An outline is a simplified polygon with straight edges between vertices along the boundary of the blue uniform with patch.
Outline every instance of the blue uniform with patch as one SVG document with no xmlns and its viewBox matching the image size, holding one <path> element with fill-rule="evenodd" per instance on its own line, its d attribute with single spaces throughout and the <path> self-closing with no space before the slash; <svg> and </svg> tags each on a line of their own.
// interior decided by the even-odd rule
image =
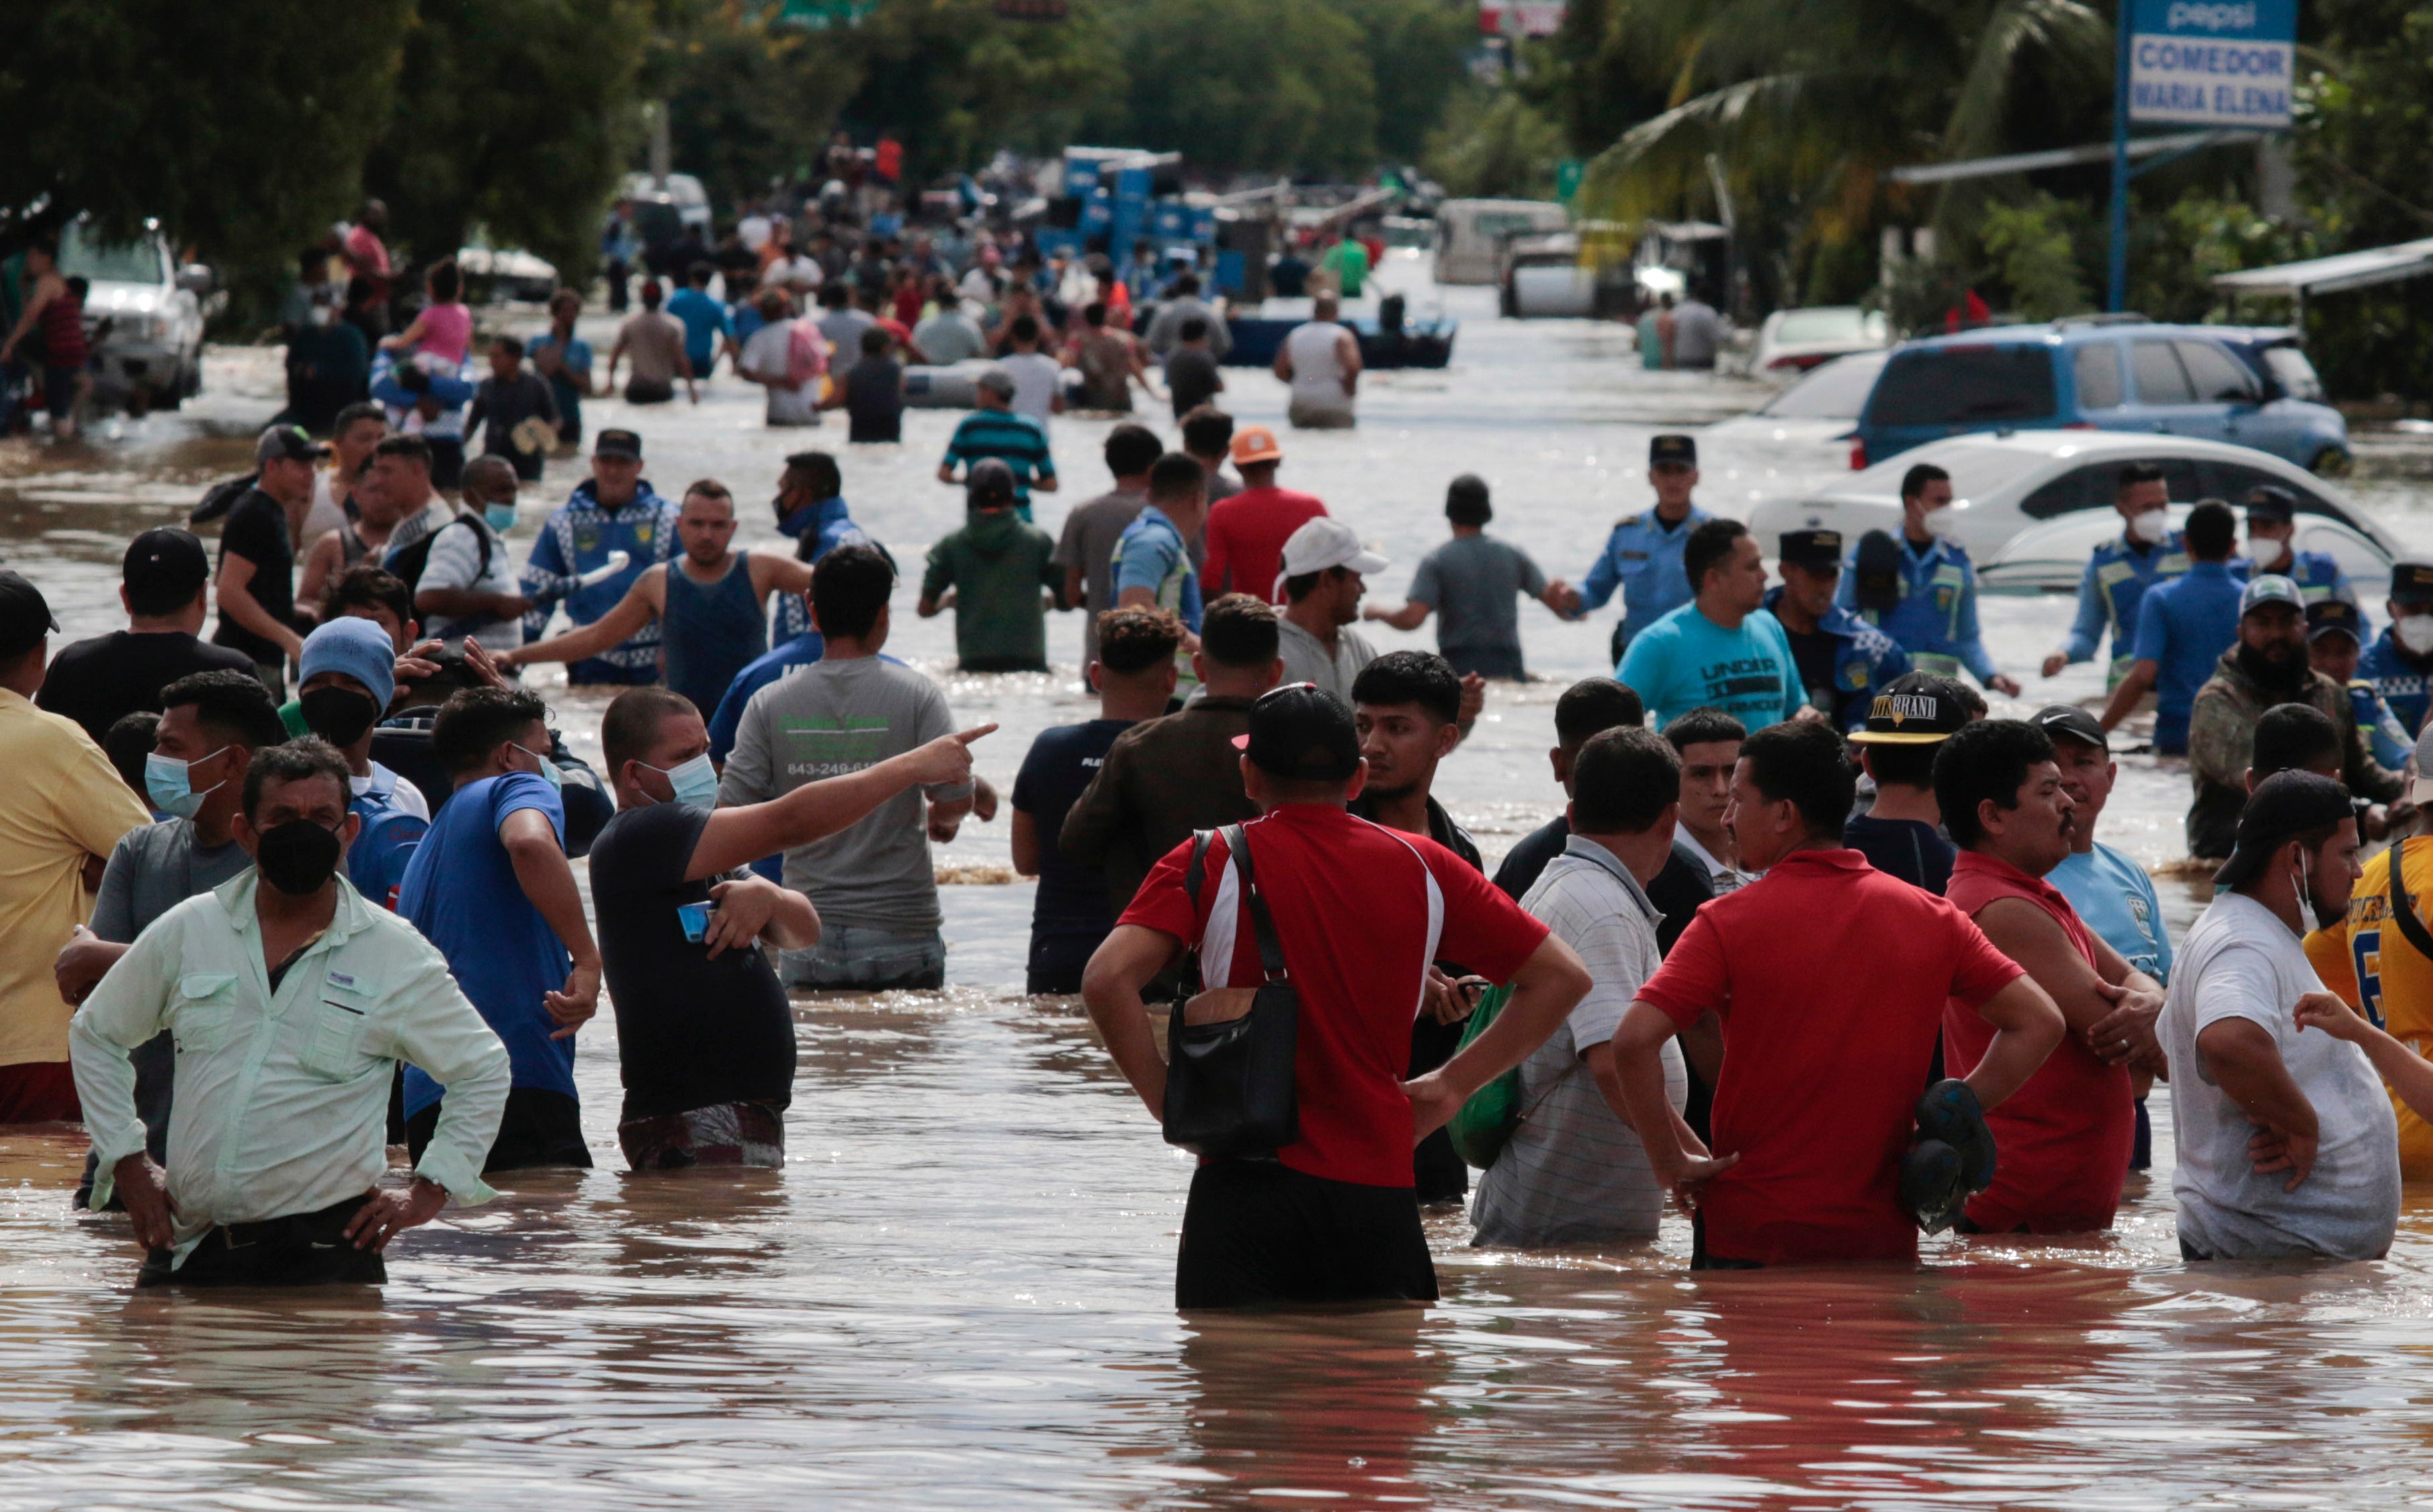
<svg viewBox="0 0 2433 1512">
<path fill-rule="evenodd" d="M 1963 667 L 1982 684 L 1999 674 L 1982 640 L 1974 568 L 1965 549 L 1950 540 L 1934 539 L 1922 548 L 1902 539 L 1899 602 L 1889 611 L 1862 610 L 1857 603 L 1856 552 L 1845 561 L 1836 605 L 1884 633 L 1908 654 L 1914 670 L 1954 677 Z"/>
<path fill-rule="evenodd" d="M 2305 603 L 2310 605 L 2328 598 L 2339 598 L 2356 603 L 2355 591 L 2333 557 L 2327 553 L 2311 552 L 2293 552 L 2293 560 L 2286 569 L 2273 569 L 2275 574 L 2288 578 L 2298 586 Z M 2239 574 L 2243 579 L 2256 569 L 2251 567 L 2250 571 Z"/>
<path fill-rule="evenodd" d="M 2154 746 L 2158 755 L 2180 755 L 2186 751 L 2189 718 L 2195 694 L 2213 674 L 2221 655 L 2237 642 L 2242 586 L 2227 563 L 2198 561 L 2180 578 L 2157 586 L 2142 600 L 2134 653 L 2135 659 L 2157 664 Z"/>
<path fill-rule="evenodd" d="M 796 558 L 814 565 L 828 552 L 842 544 L 876 544 L 852 518 L 845 500 L 839 495 L 797 510 L 777 526 L 780 534 L 797 541 Z M 806 635 L 816 637 L 803 596 L 780 593 L 772 617 L 770 644 L 773 652 Z M 809 659 L 817 659 L 817 646 Z"/>
<path fill-rule="evenodd" d="M 2375 762 L 2394 773 L 2402 771 L 2413 751 L 2413 739 L 2371 682 L 2356 680 L 2347 683 L 2354 719 Z"/>
<path fill-rule="evenodd" d="M 1625 599 L 1618 644 L 1623 644 L 1693 597 L 1681 560 L 1688 536 L 1696 525 L 1715 517 L 1693 505 L 1679 523 L 1667 526 L 1652 508 L 1620 521 L 1613 529 L 1603 552 L 1579 586 L 1583 612 L 1603 607 L 1619 588 Z"/>
<path fill-rule="evenodd" d="M 1887 683 L 1910 671 L 1909 654 L 1886 635 L 1838 605 L 1820 620 L 1816 634 L 1833 638 L 1830 688 L 1808 686 L 1809 701 L 1828 714 L 1838 728 L 1847 732 L 1863 727 L 1876 693 Z M 1768 590 L 1762 604 L 1770 613 L 1776 611 L 1784 589 L 1778 586 Z M 1796 654 L 1800 638 L 1784 627 Z"/>
<path fill-rule="evenodd" d="M 679 550 L 676 523 L 680 507 L 657 495 L 646 481 L 638 483 L 636 497 L 612 512 L 598 502 L 593 480 L 586 479 L 546 520 L 531 552 L 523 576 L 527 588 L 537 600 L 559 579 L 602 568 L 612 552 L 622 550 L 632 558 L 625 569 L 604 582 L 569 592 L 563 601 L 569 619 L 580 628 L 609 613 L 649 567 L 670 561 Z M 571 664 L 568 672 L 569 682 L 621 685 L 654 683 L 658 680 L 661 630 L 655 619 L 622 643 L 601 655 Z M 525 617 L 526 640 L 537 640 L 544 633 L 550 612 L 545 606 Z"/>
<path fill-rule="evenodd" d="M 2387 626 L 2359 660 L 2356 678 L 2370 684 L 2405 730 L 2421 730 L 2424 722 L 2428 702 L 2427 679 L 2433 669 L 2410 664 L 2395 641 L 2393 630 Z"/>
<path fill-rule="evenodd" d="M 2182 533 L 2172 530 L 2162 541 L 2147 547 L 2133 543 L 2124 535 L 2106 541 L 2093 552 L 2078 590 L 2077 611 L 2063 651 L 2067 664 L 2092 661 L 2108 630 L 2113 650 L 2107 670 L 2106 688 L 2116 686 L 2130 669 L 2142 596 L 2156 583 L 2185 574 L 2190 565 Z"/>
</svg>

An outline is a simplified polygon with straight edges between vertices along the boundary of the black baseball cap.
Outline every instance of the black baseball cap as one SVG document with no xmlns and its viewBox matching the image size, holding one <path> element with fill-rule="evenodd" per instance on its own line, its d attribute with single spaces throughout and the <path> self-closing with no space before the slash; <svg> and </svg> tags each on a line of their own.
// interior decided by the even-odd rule
<svg viewBox="0 0 2433 1512">
<path fill-rule="evenodd" d="M 2365 638 L 2362 614 L 2356 604 L 2344 599 L 2327 597 L 2307 605 L 2305 613 L 2309 643 L 2334 632 L 2345 634 L 2361 646 Z"/>
<path fill-rule="evenodd" d="M 2393 563 L 2390 599 L 2410 602 L 2433 601 L 2433 561 L 2418 558 L 2411 558 Z"/>
<path fill-rule="evenodd" d="M 123 558 L 123 581 L 131 598 L 147 602 L 186 601 L 206 583 L 210 575 L 209 557 L 197 535 L 176 527 L 159 527 L 143 532 L 131 541 Z"/>
<path fill-rule="evenodd" d="M 639 460 L 642 454 L 642 440 L 636 432 L 620 429 L 611 429 L 599 432 L 595 439 L 593 455 L 618 456 Z"/>
<path fill-rule="evenodd" d="M 0 657 L 12 660 L 34 649 L 46 634 L 58 633 L 60 628 L 40 589 L 15 570 L 0 569 Z"/>
<path fill-rule="evenodd" d="M 2347 790 L 2340 783 L 2313 773 L 2289 769 L 2266 778 L 2250 795 L 2237 823 L 2234 853 L 2213 877 L 2218 887 L 2234 888 L 2253 879 L 2274 850 L 2299 833 L 2356 817 Z"/>
<path fill-rule="evenodd" d="M 2286 524 L 2293 521 L 2298 503 L 2296 496 L 2288 488 L 2275 484 L 2260 484 L 2252 489 L 2244 501 L 2250 524 L 2260 522 Z"/>
<path fill-rule="evenodd" d="M 1685 433 L 1663 433 L 1653 436 L 1650 443 L 1649 461 L 1651 467 L 1676 464 L 1694 467 L 1698 462 L 1694 437 Z"/>
<path fill-rule="evenodd" d="M 274 460 L 313 461 L 328 456 L 332 449 L 326 444 L 315 442 L 302 427 L 295 425 L 274 425 L 262 433 L 257 441 L 255 460 L 258 466 Z"/>
<path fill-rule="evenodd" d="M 1262 771 L 1278 777 L 1295 780 L 1348 780 L 1359 770 L 1359 741 L 1352 710 L 1340 700 L 1306 682 L 1282 686 L 1260 696 L 1251 708 L 1249 732 L 1232 741 Z"/>
<path fill-rule="evenodd" d="M 1911 672 L 1893 680 L 1875 697 L 1863 729 L 1847 737 L 1851 741 L 1863 744 L 1929 744 L 1942 741 L 1970 722 L 1970 710 L 1952 694 L 1947 680 L 1931 673 Z"/>
<path fill-rule="evenodd" d="M 1778 559 L 1783 565 L 1815 569 L 1838 568 L 1843 554 L 1843 537 L 1840 532 L 1828 529 L 1804 529 L 1783 532 L 1779 539 Z"/>
<path fill-rule="evenodd" d="M 2029 721 L 2052 739 L 2071 739 L 2109 754 L 2108 736 L 2099 720 L 2089 710 L 2075 705 L 2052 705 L 2040 710 Z"/>
<path fill-rule="evenodd" d="M 1010 466 L 1000 459 L 987 458 L 973 464 L 966 477 L 967 507 L 975 509 L 1006 506 L 1013 503 L 1016 496 L 1015 479 Z"/>
</svg>

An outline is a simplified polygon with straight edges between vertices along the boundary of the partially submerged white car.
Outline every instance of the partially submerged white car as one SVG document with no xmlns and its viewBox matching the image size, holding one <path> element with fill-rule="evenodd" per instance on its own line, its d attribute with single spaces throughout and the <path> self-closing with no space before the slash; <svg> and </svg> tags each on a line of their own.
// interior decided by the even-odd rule
<svg viewBox="0 0 2433 1512">
<path fill-rule="evenodd" d="M 1715 439 L 1819 445 L 1846 451 L 1854 433 L 1859 416 L 1890 353 L 1872 351 L 1840 357 L 1816 367 L 1753 412 L 1708 427 L 1705 434 Z"/>
<path fill-rule="evenodd" d="M 1803 496 L 1762 501 L 1751 515 L 1751 529 L 1769 556 L 1777 553 L 1781 533 L 1801 528 L 1835 528 L 1852 544 L 1868 529 L 1898 534 L 1902 526 L 1900 481 L 1913 466 L 1932 463 L 1951 474 L 1957 538 L 1977 564 L 1981 584 L 1991 592 L 2073 591 L 2095 547 L 2122 528 L 2113 507 L 2119 469 L 2134 462 L 2151 462 L 2162 467 L 2176 525 L 2198 500 L 2220 499 L 2237 506 L 2257 484 L 2277 484 L 2298 499 L 2298 548 L 2327 552 L 2371 598 L 2367 584 L 2386 578 L 2402 547 L 2385 528 L 2325 481 L 2281 458 L 2251 449 L 2183 436 L 2093 431 L 2044 430 L 1964 435 L 1922 446 Z"/>
</svg>

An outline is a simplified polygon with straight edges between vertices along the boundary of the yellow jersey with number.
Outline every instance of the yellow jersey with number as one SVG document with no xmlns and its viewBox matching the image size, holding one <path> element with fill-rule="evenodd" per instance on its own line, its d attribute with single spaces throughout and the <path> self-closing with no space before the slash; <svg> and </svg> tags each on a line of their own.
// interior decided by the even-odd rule
<svg viewBox="0 0 2433 1512">
<path fill-rule="evenodd" d="M 2402 848 L 2394 847 L 2368 860 L 2341 922 L 2311 933 L 2305 942 L 2305 952 L 2324 986 L 2420 1055 L 2433 1055 L 2433 960 L 2408 942 L 2391 916 L 2390 866 Z M 2433 1127 L 2394 1096 L 2403 1177 L 2410 1181 L 2433 1181 Z M 2405 843 L 2404 882 L 2428 932 L 2433 932 L 2433 839 L 2419 838 Z"/>
</svg>

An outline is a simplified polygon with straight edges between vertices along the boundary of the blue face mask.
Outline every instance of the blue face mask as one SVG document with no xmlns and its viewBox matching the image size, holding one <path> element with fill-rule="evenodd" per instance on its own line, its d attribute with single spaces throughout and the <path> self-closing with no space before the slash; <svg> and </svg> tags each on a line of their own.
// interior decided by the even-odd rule
<svg viewBox="0 0 2433 1512">
<path fill-rule="evenodd" d="M 707 754 L 704 753 L 671 769 L 651 768 L 648 763 L 638 763 L 667 777 L 672 792 L 672 801 L 679 806 L 710 808 L 715 807 L 719 785 L 719 777 Z"/>
<path fill-rule="evenodd" d="M 145 758 L 145 788 L 155 807 L 177 817 L 191 820 L 198 813 L 210 793 L 224 782 L 196 792 L 192 789 L 190 772 L 193 762 L 180 761 L 174 757 L 155 753 Z M 230 748 L 223 747 L 196 760 L 212 759 Z"/>
<path fill-rule="evenodd" d="M 513 529 L 518 521 L 518 508 L 513 502 L 505 503 L 491 503 L 485 506 L 484 515 L 486 523 L 497 533 L 503 534 Z"/>
<path fill-rule="evenodd" d="M 538 767 L 537 774 L 544 778 L 553 789 L 562 789 L 565 780 L 561 771 L 546 753 L 535 752 L 517 743 L 516 748 L 535 756 Z"/>
</svg>

